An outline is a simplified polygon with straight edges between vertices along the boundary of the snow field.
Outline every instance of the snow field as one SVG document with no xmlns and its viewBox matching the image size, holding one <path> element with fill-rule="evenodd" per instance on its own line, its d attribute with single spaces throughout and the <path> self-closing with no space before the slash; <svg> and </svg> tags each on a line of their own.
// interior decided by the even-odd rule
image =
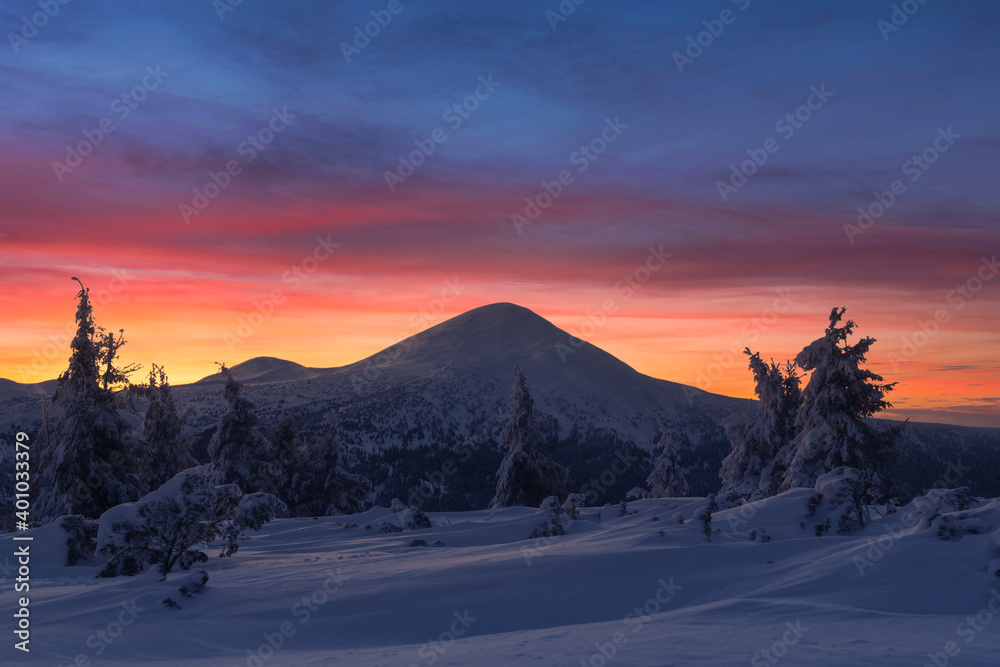
<svg viewBox="0 0 1000 667">
<path fill-rule="evenodd" d="M 357 665 L 658 665 L 995 665 L 1000 654 L 1000 580 L 991 574 L 989 555 L 997 542 L 995 532 L 945 541 L 923 524 L 892 533 L 877 520 L 856 535 L 815 537 L 811 523 L 799 527 L 811 491 L 800 489 L 744 507 L 715 512 L 710 543 L 698 522 L 688 522 L 705 501 L 698 498 L 644 500 L 630 503 L 624 517 L 617 506 L 584 509 L 577 520 L 564 520 L 565 536 L 525 539 L 552 513 L 526 508 L 431 514 L 433 528 L 382 533 L 382 526 L 399 526 L 391 510 L 379 508 L 348 517 L 276 520 L 248 538 L 232 558 L 210 557 L 206 587 L 186 597 L 178 589 L 197 580 L 197 571 L 171 573 L 165 582 L 153 571 L 131 578 L 97 579 L 98 566 L 64 567 L 60 531 L 52 525 L 35 530 L 31 601 L 34 632 L 30 657 L 4 643 L 3 665 L 192 665 L 196 667 L 243 667 Z M 0 614 L 9 619 L 16 601 L 4 594 Z M 11 536 L 2 536 L 2 553 L 12 553 Z M 166 608 L 161 601 L 169 595 L 181 608 Z M 409 546 L 417 539 L 444 546 Z M 856 555 L 872 563 L 859 571 Z M 762 528 L 772 541 L 759 542 Z"/>
</svg>

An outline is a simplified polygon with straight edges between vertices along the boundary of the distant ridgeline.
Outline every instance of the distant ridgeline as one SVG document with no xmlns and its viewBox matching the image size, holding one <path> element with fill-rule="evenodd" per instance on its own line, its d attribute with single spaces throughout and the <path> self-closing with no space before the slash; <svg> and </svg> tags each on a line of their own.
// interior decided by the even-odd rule
<svg viewBox="0 0 1000 667">
<path fill-rule="evenodd" d="M 271 439 L 270 429 L 287 421 L 297 433 L 286 434 L 321 452 L 331 429 L 325 420 L 334 417 L 336 439 L 345 450 L 344 460 L 358 460 L 351 470 L 371 481 L 374 502 L 387 507 L 393 498 L 429 511 L 485 509 L 497 488 L 497 471 L 505 454 L 498 446 L 510 405 L 511 371 L 517 364 L 525 370 L 540 419 L 537 453 L 569 470 L 565 491 L 584 495 L 588 506 L 621 502 L 634 487 L 644 488 L 657 460 L 661 429 L 669 431 L 676 453 L 676 466 L 685 469 L 689 495 L 702 497 L 720 490 L 722 461 L 734 450 L 723 423 L 730 417 L 755 410 L 758 403 L 723 396 L 643 375 L 606 352 L 567 333 L 527 309 L 513 304 L 494 304 L 469 311 L 416 334 L 367 359 L 340 368 L 309 368 L 275 358 L 253 359 L 228 369 L 243 385 L 242 394 L 259 414 L 259 428 Z M 884 471 L 905 501 L 931 488 L 967 486 L 975 496 L 1000 497 L 1000 429 L 909 423 L 900 440 L 901 457 Z M 185 415 L 183 434 L 190 439 L 190 456 L 200 464 L 211 460 L 209 444 L 227 410 L 223 376 L 215 375 L 191 384 L 172 386 L 178 412 Z M 0 428 L 9 443 L 18 431 L 41 435 L 42 406 L 55 384 L 22 385 L 0 381 Z M 148 399 L 121 407 L 122 416 L 134 427 L 141 426 Z M 51 410 L 51 424 L 62 418 L 64 408 L 57 403 Z M 877 429 L 888 428 L 891 422 L 874 420 Z"/>
</svg>

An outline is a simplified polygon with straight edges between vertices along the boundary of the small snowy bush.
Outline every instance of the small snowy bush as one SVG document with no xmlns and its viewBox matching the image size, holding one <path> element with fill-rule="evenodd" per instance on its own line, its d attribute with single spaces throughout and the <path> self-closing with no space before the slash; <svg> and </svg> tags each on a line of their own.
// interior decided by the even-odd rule
<svg viewBox="0 0 1000 667">
<path fill-rule="evenodd" d="M 98 527 L 98 522 L 86 519 L 80 515 L 69 515 L 62 518 L 60 526 L 67 536 L 66 546 L 67 550 L 66 565 L 73 566 L 82 561 L 89 561 L 95 556 Z"/>
<path fill-rule="evenodd" d="M 816 529 L 819 536 L 835 524 L 839 534 L 853 533 L 865 526 L 869 522 L 870 508 L 868 502 L 875 499 L 870 493 L 871 481 L 868 471 L 842 466 L 820 476 L 815 483 L 816 494 L 809 498 L 806 507 L 808 518 L 818 517 L 825 527 L 822 531 Z"/>
<path fill-rule="evenodd" d="M 396 498 L 392 498 L 391 505 L 394 515 L 394 524 L 387 524 L 383 525 L 383 532 L 400 532 L 403 530 L 409 530 L 431 528 L 432 524 L 430 519 L 422 510 L 404 504 Z"/>
<path fill-rule="evenodd" d="M 182 597 L 192 597 L 196 593 L 200 593 L 209 579 L 208 573 L 204 570 L 199 570 L 190 574 L 180 586 L 178 590 Z M 162 601 L 165 607 L 179 609 L 182 607 L 173 598 L 167 597 Z"/>
<path fill-rule="evenodd" d="M 712 528 L 712 513 L 718 509 L 716 497 L 713 493 L 706 498 L 706 503 L 697 509 L 691 521 L 697 521 L 701 523 L 703 532 L 707 540 L 711 542 Z"/>
<path fill-rule="evenodd" d="M 237 539 L 248 529 L 257 530 L 265 523 L 286 511 L 284 504 L 272 495 L 260 493 L 243 495 L 236 484 L 215 485 L 213 481 L 214 470 L 212 465 L 205 465 L 180 472 L 158 489 L 136 502 L 117 506 L 101 515 L 98 533 L 98 553 L 111 556 L 101 576 L 133 575 L 155 564 L 165 577 L 176 565 L 185 570 L 208 559 L 206 552 L 192 547 L 225 538 L 226 544 L 220 556 L 230 556 L 238 549 Z"/>
<path fill-rule="evenodd" d="M 548 512 L 552 516 L 533 530 L 529 537 L 531 539 L 554 537 L 564 535 L 566 526 L 563 525 L 563 515 L 567 516 L 570 523 L 579 516 L 578 507 L 582 506 L 584 496 L 572 493 L 569 499 L 561 506 L 557 496 L 551 496 L 541 501 L 539 511 L 543 513 Z"/>
<path fill-rule="evenodd" d="M 534 539 L 545 537 L 563 536 L 565 532 L 560 513 L 557 510 L 550 521 L 544 521 L 541 525 L 534 529 L 529 538 Z"/>
<path fill-rule="evenodd" d="M 570 494 L 561 507 L 561 510 L 571 519 L 575 519 L 579 518 L 579 509 L 585 505 L 585 496 L 582 494 Z"/>
</svg>

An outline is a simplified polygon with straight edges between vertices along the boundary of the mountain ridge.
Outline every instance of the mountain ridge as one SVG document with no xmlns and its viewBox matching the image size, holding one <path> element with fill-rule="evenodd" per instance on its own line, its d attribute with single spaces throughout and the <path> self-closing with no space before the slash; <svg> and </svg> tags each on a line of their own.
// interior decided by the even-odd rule
<svg viewBox="0 0 1000 667">
<path fill-rule="evenodd" d="M 753 406 L 753 401 L 713 394 L 670 381 L 647 376 L 598 347 L 574 337 L 525 307 L 500 302 L 473 309 L 407 338 L 365 359 L 341 367 L 313 368 L 274 357 L 255 357 L 230 368 L 244 383 L 244 393 L 257 407 L 265 430 L 291 415 L 305 438 L 314 437 L 321 429 L 325 413 L 336 413 L 343 443 L 361 453 L 372 479 L 386 480 L 385 494 L 407 494 L 419 475 L 443 465 L 442 460 L 471 441 L 494 442 L 506 417 L 515 364 L 523 369 L 542 418 L 544 436 L 553 456 L 571 465 L 581 479 L 601 472 L 611 456 L 626 452 L 640 462 L 628 471 L 630 485 L 645 481 L 661 423 L 671 430 L 690 475 L 692 494 L 717 491 L 719 465 L 731 448 L 723 426 L 725 418 Z M 910 423 L 904 435 L 908 456 L 901 473 L 916 490 L 932 486 L 950 461 L 959 459 L 970 471 L 962 482 L 977 488 L 999 488 L 990 471 L 1000 467 L 1000 429 Z M 219 373 L 195 382 L 173 386 L 178 407 L 187 414 L 186 433 L 197 437 L 202 452 L 225 409 Z M 45 385 L 0 384 L 0 429 L 36 433 L 39 427 Z M 467 466 L 468 478 L 452 482 L 468 484 L 466 499 L 489 490 L 495 467 L 487 446 Z M 142 423 L 142 401 L 122 413 L 136 426 Z M 52 418 L 58 418 L 62 409 L 52 405 Z"/>
<path fill-rule="evenodd" d="M 248 386 L 311 381 L 353 374 L 361 374 L 352 382 L 359 390 L 389 376 L 411 380 L 419 376 L 440 374 L 447 367 L 478 362 L 493 366 L 497 375 L 507 374 L 519 361 L 530 367 L 541 361 L 542 376 L 529 372 L 529 382 L 543 388 L 557 381 L 578 382 L 588 374 L 610 372 L 620 385 L 657 384 L 680 396 L 690 405 L 697 401 L 725 402 L 745 408 L 752 400 L 713 394 L 673 381 L 646 375 L 601 348 L 573 336 L 528 308 L 509 302 L 497 302 L 474 308 L 419 332 L 365 358 L 342 366 L 311 367 L 289 360 L 271 356 L 252 357 L 228 368 L 233 376 Z M 0 403 L 51 393 L 55 379 L 35 383 L 22 383 L 0 378 Z M 175 388 L 212 386 L 222 382 L 221 374 L 214 373 L 189 383 L 175 384 Z M 635 400 L 637 390 L 633 385 L 618 388 Z M 945 426 L 959 425 L 945 422 L 928 421 L 923 423 Z M 996 429 L 992 426 L 976 426 L 972 428 Z"/>
</svg>

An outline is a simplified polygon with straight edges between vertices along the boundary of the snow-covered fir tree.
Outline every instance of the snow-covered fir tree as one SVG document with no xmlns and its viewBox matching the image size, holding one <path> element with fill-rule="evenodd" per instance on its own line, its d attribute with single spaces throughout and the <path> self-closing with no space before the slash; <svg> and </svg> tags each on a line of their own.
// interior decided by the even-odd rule
<svg viewBox="0 0 1000 667">
<path fill-rule="evenodd" d="M 365 510 L 369 506 L 372 484 L 365 476 L 349 472 L 358 463 L 357 458 L 345 448 L 339 436 L 336 415 L 332 410 L 325 415 L 322 435 L 312 443 L 308 451 L 309 464 L 301 474 L 306 480 L 297 493 L 299 501 L 294 512 L 299 516 L 319 516 L 357 513 Z"/>
<path fill-rule="evenodd" d="M 259 418 L 255 405 L 241 393 L 242 384 L 234 378 L 228 368 L 222 365 L 220 371 L 226 378 L 223 394 L 227 407 L 208 446 L 208 454 L 215 467 L 215 473 L 220 484 L 237 484 L 244 493 L 263 492 L 272 493 L 280 484 L 277 471 L 273 464 L 274 454 L 273 443 L 259 431 Z"/>
<path fill-rule="evenodd" d="M 75 277 L 80 286 L 76 316 L 77 330 L 72 342 L 68 369 L 59 377 L 53 400 L 64 409 L 50 440 L 39 451 L 38 497 L 33 509 L 36 517 L 49 520 L 62 515 L 77 514 L 93 519 L 112 506 L 135 500 L 142 494 L 143 487 L 137 475 L 137 458 L 127 442 L 129 424 L 119 413 L 121 390 L 129 387 L 128 375 L 135 370 L 134 366 L 118 367 L 116 357 L 125 340 L 106 333 L 95 322 L 88 289 Z"/>
<path fill-rule="evenodd" d="M 787 362 L 783 368 L 771 360 L 769 364 L 747 348 L 743 352 L 749 356 L 749 367 L 755 379 L 755 391 L 758 401 L 754 410 L 728 418 L 725 422 L 725 430 L 733 449 L 723 462 L 720 473 L 723 485 L 718 495 L 726 504 L 742 500 L 753 501 L 773 495 L 777 492 L 790 459 L 789 445 L 796 435 L 795 419 L 801 403 L 801 381 L 794 364 Z"/>
<path fill-rule="evenodd" d="M 293 510 L 302 500 L 305 487 L 309 479 L 309 452 L 301 440 L 293 417 L 286 414 L 278 423 L 270 436 L 275 452 L 274 465 L 279 482 L 276 494 Z"/>
<path fill-rule="evenodd" d="M 797 435 L 790 444 L 792 456 L 780 489 L 812 487 L 820 476 L 841 466 L 859 469 L 874 489 L 882 484 L 879 474 L 898 457 L 898 442 L 903 427 L 877 430 L 866 419 L 891 406 L 884 396 L 894 388 L 895 383 L 883 383 L 883 378 L 870 370 L 861 368 L 875 339 L 866 336 L 853 345 L 846 343 L 857 324 L 850 320 L 840 326 L 846 308 L 833 308 L 825 335 L 804 348 L 795 359 L 795 364 L 812 374 L 802 394 L 802 404 L 797 413 L 795 424 Z"/>
<path fill-rule="evenodd" d="M 548 497 L 555 495 L 565 495 L 565 486 L 568 481 L 568 471 L 564 466 L 546 459 L 535 447 L 541 441 L 540 418 L 527 385 L 526 377 L 520 367 L 515 366 L 516 380 L 512 387 L 508 419 L 499 437 L 499 446 L 505 454 L 497 474 L 498 481 L 494 498 L 490 501 L 489 508 L 508 506 L 537 506 Z"/>
<path fill-rule="evenodd" d="M 125 344 L 124 330 L 120 329 L 117 339 L 112 331 L 105 333 L 103 329 L 98 326 L 98 346 L 101 351 L 100 356 L 100 383 L 103 390 L 108 391 L 116 387 L 131 388 L 129 376 L 140 368 L 137 364 L 131 364 L 124 366 L 117 366 L 118 352 Z"/>
<path fill-rule="evenodd" d="M 182 437 L 183 419 L 174 400 L 168 377 L 163 367 L 153 364 L 148 383 L 140 392 L 148 399 L 140 439 L 144 461 L 144 480 L 153 488 L 157 488 L 170 479 L 180 471 L 198 465 L 190 454 L 190 439 Z"/>
<path fill-rule="evenodd" d="M 686 478 L 688 470 L 680 466 L 678 449 L 668 429 L 661 424 L 658 445 L 660 452 L 656 460 L 656 464 L 646 483 L 650 490 L 649 494 L 652 498 L 675 497 L 684 497 L 690 492 Z"/>
</svg>

